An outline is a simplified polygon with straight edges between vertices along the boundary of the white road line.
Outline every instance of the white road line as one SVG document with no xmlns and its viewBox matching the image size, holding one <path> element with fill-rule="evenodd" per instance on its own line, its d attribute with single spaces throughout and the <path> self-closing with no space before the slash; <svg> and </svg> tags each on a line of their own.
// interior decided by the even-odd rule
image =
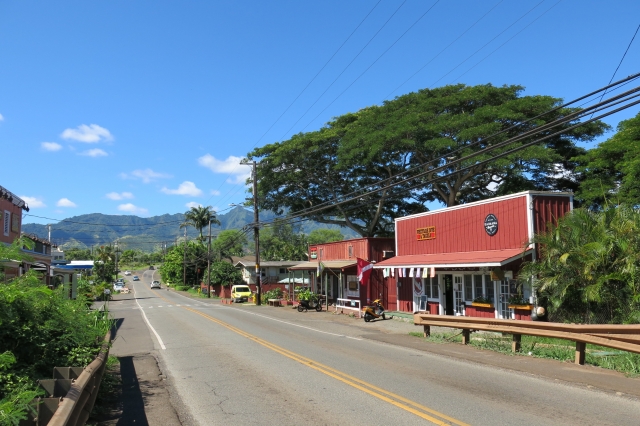
<svg viewBox="0 0 640 426">
<path fill-rule="evenodd" d="M 160 305 L 156 307 L 161 308 L 164 306 Z"/>
<path fill-rule="evenodd" d="M 158 342 L 163 350 L 166 350 L 166 347 L 163 342 L 160 336 L 159 335 L 150 323 L 144 311 L 136 298 L 136 302 L 140 308 L 141 312 L 142 312 L 143 318 L 148 326 L 157 338 Z"/>
</svg>

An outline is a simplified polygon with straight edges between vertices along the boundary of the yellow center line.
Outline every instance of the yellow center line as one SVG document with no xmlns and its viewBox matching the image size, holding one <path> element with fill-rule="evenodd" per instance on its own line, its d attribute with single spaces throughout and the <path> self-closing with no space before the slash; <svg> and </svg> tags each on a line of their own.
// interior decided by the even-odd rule
<svg viewBox="0 0 640 426">
<path fill-rule="evenodd" d="M 369 383 L 340 371 L 293 352 L 246 332 L 216 318 L 204 313 L 188 307 L 181 306 L 181 308 L 192 312 L 228 329 L 271 350 L 355 388 L 433 423 L 439 425 L 444 425 L 453 424 L 461 426 L 469 426 L 469 425 L 451 417 Z M 162 296 L 158 295 L 162 299 L 171 304 L 176 304 Z M 431 416 L 425 413 L 431 414 L 440 418 L 440 419 Z"/>
</svg>

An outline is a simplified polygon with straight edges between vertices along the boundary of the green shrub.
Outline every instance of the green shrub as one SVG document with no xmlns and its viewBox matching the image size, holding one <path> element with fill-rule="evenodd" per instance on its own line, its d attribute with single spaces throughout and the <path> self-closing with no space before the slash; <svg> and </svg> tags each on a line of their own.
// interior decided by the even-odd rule
<svg viewBox="0 0 640 426">
<path fill-rule="evenodd" d="M 192 286 L 188 286 L 176 285 L 175 288 L 176 291 L 187 291 L 192 288 L 190 287 Z"/>
<path fill-rule="evenodd" d="M 111 322 L 104 319 L 104 313 L 89 310 L 84 297 L 74 300 L 67 300 L 61 290 L 49 290 L 35 273 L 31 272 L 0 286 L 0 354 L 0 424 L 15 424 L 16 419 L 27 414 L 28 403 L 34 395 L 36 379 L 51 378 L 51 372 L 54 366 L 86 366 L 94 357 L 103 340 L 104 336 L 111 326 Z"/>
<path fill-rule="evenodd" d="M 266 292 L 261 295 L 261 299 L 262 303 L 266 303 L 270 299 L 281 299 L 282 297 L 282 292 L 281 288 L 276 288 Z"/>
</svg>

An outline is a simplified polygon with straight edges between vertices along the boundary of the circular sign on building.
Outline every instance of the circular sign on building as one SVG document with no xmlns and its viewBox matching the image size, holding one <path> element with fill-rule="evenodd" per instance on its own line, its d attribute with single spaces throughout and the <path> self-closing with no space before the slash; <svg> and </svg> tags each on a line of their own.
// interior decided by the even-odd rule
<svg viewBox="0 0 640 426">
<path fill-rule="evenodd" d="M 498 221 L 495 215 L 493 214 L 488 214 L 485 219 L 484 222 L 484 226 L 485 230 L 489 236 L 493 236 L 497 233 L 498 229 Z"/>
</svg>

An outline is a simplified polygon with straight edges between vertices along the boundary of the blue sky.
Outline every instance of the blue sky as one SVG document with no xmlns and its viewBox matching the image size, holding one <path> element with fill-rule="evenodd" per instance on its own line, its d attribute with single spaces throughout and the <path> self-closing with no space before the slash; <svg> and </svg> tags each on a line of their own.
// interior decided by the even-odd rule
<svg viewBox="0 0 640 426">
<path fill-rule="evenodd" d="M 250 168 L 236 164 L 254 147 L 285 139 L 295 133 L 317 129 L 334 116 L 353 111 L 411 91 L 453 83 L 478 84 L 519 84 L 526 87 L 526 94 L 545 94 L 570 100 L 608 83 L 640 21 L 640 1 L 537 0 L 501 1 L 446 0 L 316 1 L 50 1 L 0 1 L 0 144 L 3 158 L 0 184 L 28 201 L 33 215 L 60 219 L 86 213 L 153 215 L 183 212 L 193 203 L 213 206 L 222 211 L 247 197 L 244 181 Z M 638 36 L 617 73 L 618 78 L 640 71 L 640 40 Z M 612 126 L 639 113 L 637 106 L 606 119 Z M 53 221 L 27 215 L 25 222 L 49 223 Z"/>
</svg>

